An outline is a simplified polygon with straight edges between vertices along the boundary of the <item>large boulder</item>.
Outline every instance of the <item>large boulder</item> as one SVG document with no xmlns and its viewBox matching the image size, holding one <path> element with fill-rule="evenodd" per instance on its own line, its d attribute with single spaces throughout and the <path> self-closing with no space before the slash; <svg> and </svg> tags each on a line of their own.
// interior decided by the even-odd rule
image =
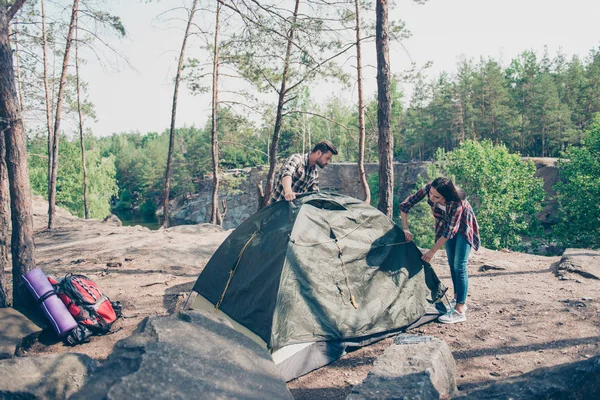
<svg viewBox="0 0 600 400">
<path fill-rule="evenodd" d="M 562 278 L 567 273 L 575 273 L 585 278 L 600 280 L 600 251 L 596 251 L 587 249 L 582 249 L 570 248 L 565 250 L 558 266 L 557 271 L 557 275 Z"/>
<path fill-rule="evenodd" d="M 536 215 L 539 221 L 546 226 L 551 226 L 559 222 L 558 202 L 556 198 L 556 192 L 553 187 L 559 180 L 558 166 L 556 165 L 557 159 L 553 158 L 526 158 L 535 164 L 536 170 L 534 177 L 543 179 L 543 187 L 545 192 L 544 205 L 542 211 L 538 212 Z"/>
<path fill-rule="evenodd" d="M 103 223 L 105 223 L 109 225 L 118 226 L 122 226 L 122 221 L 114 214 L 110 214 L 103 219 Z"/>
<path fill-rule="evenodd" d="M 518 399 L 522 400 L 553 399 L 573 400 L 580 399 L 600 399 L 600 355 L 589 359 L 573 363 L 550 367 L 541 368 L 519 376 L 499 381 L 480 389 L 471 391 L 467 394 L 455 399 Z"/>
<path fill-rule="evenodd" d="M 18 311 L 12 308 L 0 308 L 0 359 L 13 358 L 23 339 L 30 335 L 39 333 L 42 329 L 35 324 L 28 318 Z"/>
<path fill-rule="evenodd" d="M 76 392 L 82 387 L 98 365 L 96 361 L 85 355 L 81 354 L 67 353 L 63 354 L 49 355 L 37 357 L 29 357 L 0 360 L 0 399 L 12 400 L 23 399 L 44 399 L 59 400 L 64 399 Z"/>
<path fill-rule="evenodd" d="M 227 183 L 225 187 L 221 186 L 219 199 L 220 203 L 225 199 L 228 210 L 223 223 L 225 229 L 235 228 L 258 210 L 257 186 L 263 187 L 266 180 L 267 169 L 263 165 L 258 167 L 224 171 L 222 177 Z M 196 193 L 183 195 L 170 201 L 169 218 L 177 224 L 198 224 L 209 220 L 212 198 L 213 176 L 209 174 L 198 180 Z M 358 164 L 336 162 L 319 171 L 320 188 L 324 191 L 342 194 L 361 199 L 365 196 L 356 173 Z M 536 168 L 535 176 L 544 179 L 544 189 L 546 193 L 543 210 L 536 215 L 545 226 L 551 226 L 558 221 L 557 203 L 553 186 L 558 180 L 558 171 L 553 158 L 533 158 Z M 420 179 L 433 179 L 427 176 L 427 169 L 431 162 L 394 162 L 395 194 L 401 200 L 416 191 L 415 183 Z M 378 163 L 366 163 L 365 167 L 367 175 L 378 174 Z M 158 209 L 157 215 L 162 216 L 162 209 Z"/>
<path fill-rule="evenodd" d="M 211 399 L 293 399 L 270 356 L 269 352 L 250 339 L 231 328 L 226 321 L 211 313 L 200 311 L 187 311 L 166 317 L 146 317 L 131 336 L 118 342 L 105 364 L 85 387 L 71 398 L 84 400 L 99 399 L 190 399 L 194 398 Z"/>
<path fill-rule="evenodd" d="M 364 382 L 353 389 L 347 400 L 412 399 L 437 399 L 450 396 L 456 391 L 455 373 L 456 369 L 455 362 L 449 347 L 443 340 L 434 337 L 405 335 L 400 335 L 395 338 L 394 344 L 386 349 L 382 355 L 378 357 Z"/>
</svg>

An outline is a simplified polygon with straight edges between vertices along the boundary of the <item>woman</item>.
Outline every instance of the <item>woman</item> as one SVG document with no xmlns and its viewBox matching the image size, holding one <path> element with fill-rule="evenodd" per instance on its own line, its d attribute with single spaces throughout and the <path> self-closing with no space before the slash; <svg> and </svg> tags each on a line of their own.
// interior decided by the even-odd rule
<svg viewBox="0 0 600 400">
<path fill-rule="evenodd" d="M 424 261 L 429 262 L 440 248 L 445 245 L 454 289 L 454 300 L 451 304 L 450 311 L 438 319 L 443 323 L 454 323 L 466 321 L 468 281 L 467 261 L 472 248 L 478 251 L 479 245 L 479 228 L 472 207 L 466 199 L 464 191 L 454 185 L 450 179 L 443 177 L 438 177 L 432 182 L 426 185 L 414 194 L 410 196 L 400 205 L 402 223 L 406 240 L 411 241 L 413 237 L 408 227 L 408 212 L 416 204 L 427 196 L 435 221 L 435 245 L 421 257 Z"/>
</svg>

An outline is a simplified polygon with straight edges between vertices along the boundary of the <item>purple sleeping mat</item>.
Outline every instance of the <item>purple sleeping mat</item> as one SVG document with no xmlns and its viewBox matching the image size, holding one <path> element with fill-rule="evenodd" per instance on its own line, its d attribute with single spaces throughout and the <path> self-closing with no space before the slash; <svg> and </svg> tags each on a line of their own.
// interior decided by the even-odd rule
<svg viewBox="0 0 600 400">
<path fill-rule="evenodd" d="M 47 277 L 41 269 L 36 268 L 21 276 L 21 277 L 52 325 L 56 333 L 60 336 L 62 336 L 68 333 L 78 325 L 60 298 L 56 294 Z"/>
</svg>

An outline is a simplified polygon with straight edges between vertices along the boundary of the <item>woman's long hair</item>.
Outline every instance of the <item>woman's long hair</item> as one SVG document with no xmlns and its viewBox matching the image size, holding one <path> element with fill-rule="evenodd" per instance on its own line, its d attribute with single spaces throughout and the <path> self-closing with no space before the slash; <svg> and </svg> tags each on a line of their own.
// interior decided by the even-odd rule
<svg viewBox="0 0 600 400">
<path fill-rule="evenodd" d="M 466 195 L 464 191 L 459 187 L 454 185 L 452 181 L 448 178 L 444 177 L 437 177 L 432 183 L 432 187 L 436 189 L 444 198 L 447 202 L 456 201 L 461 201 L 465 199 Z"/>
</svg>

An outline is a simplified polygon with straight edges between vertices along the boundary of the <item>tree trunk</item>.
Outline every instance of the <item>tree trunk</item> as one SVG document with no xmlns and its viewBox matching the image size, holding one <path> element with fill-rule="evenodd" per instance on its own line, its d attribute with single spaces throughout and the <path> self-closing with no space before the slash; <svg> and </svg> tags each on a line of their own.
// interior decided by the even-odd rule
<svg viewBox="0 0 600 400">
<path fill-rule="evenodd" d="M 311 151 L 312 149 L 312 143 L 311 130 L 311 126 L 310 121 L 307 125 L 307 138 L 308 150 L 306 151 Z M 330 138 L 329 140 L 331 140 Z M 306 114 L 305 115 L 306 117 Z M 304 150 L 303 151 L 304 153 Z"/>
<path fill-rule="evenodd" d="M 82 113 L 81 109 L 80 78 L 79 70 L 78 51 L 78 14 L 76 18 L 75 35 L 75 65 L 76 69 L 77 103 L 79 122 L 80 143 L 82 163 L 83 179 L 83 190 L 84 212 L 85 219 L 89 219 L 89 212 L 87 192 L 87 173 L 85 152 L 85 148 L 83 124 Z"/>
<path fill-rule="evenodd" d="M 459 144 L 464 142 L 465 138 L 465 128 L 464 117 L 463 102 L 461 97 L 460 94 L 457 98 L 458 108 L 459 106 L 458 112 L 459 116 L 458 119 L 459 129 L 460 129 L 459 133 L 458 142 Z"/>
<path fill-rule="evenodd" d="M 18 21 L 15 17 L 14 22 L 15 29 L 14 30 L 14 39 L 15 49 L 14 54 L 16 75 L 17 83 L 18 94 L 20 109 L 23 114 L 25 110 L 24 101 L 23 80 L 21 71 L 20 60 L 19 46 L 18 29 Z M 9 32 L 10 35 L 10 29 Z"/>
<path fill-rule="evenodd" d="M 226 199 L 223 199 L 222 201 L 222 205 L 223 211 L 218 210 L 217 219 L 217 225 L 222 226 L 227 210 L 227 203 Z"/>
<path fill-rule="evenodd" d="M 525 112 L 526 106 L 526 102 L 525 95 L 523 95 L 522 102 L 521 122 L 520 143 L 520 150 L 521 154 L 524 154 L 525 132 L 525 120 L 526 116 Z"/>
<path fill-rule="evenodd" d="M 9 182 L 11 203 L 12 231 L 12 241 L 13 307 L 20 308 L 32 305 L 31 296 L 21 280 L 21 275 L 35 268 L 32 209 L 26 153 L 26 140 L 21 113 L 18 107 L 12 56 L 9 39 L 8 30 L 10 20 L 22 6 L 25 0 L 17 0 L 10 9 L 0 10 L 0 133 L 4 133 L 6 157 L 6 164 Z"/>
<path fill-rule="evenodd" d="M 358 97 L 358 114 L 359 136 L 359 145 L 358 164 L 359 180 L 364 193 L 365 193 L 365 203 L 370 204 L 370 189 L 368 185 L 364 162 L 365 156 L 365 133 L 364 110 L 364 105 L 362 81 L 363 81 L 362 72 L 362 64 L 360 20 L 360 0 L 355 0 L 356 16 L 356 40 L 357 62 L 357 75 Z"/>
<path fill-rule="evenodd" d="M 163 214 L 164 220 L 162 226 L 164 228 L 168 228 L 169 224 L 169 219 L 168 208 L 170 188 L 170 173 L 174 142 L 176 114 L 178 93 L 185 52 L 185 49 L 190 29 L 197 6 L 198 0 L 194 0 L 189 16 L 181 48 L 175 82 L 172 106 L 172 110 L 170 130 L 170 137 L 165 177 L 163 207 Z"/>
<path fill-rule="evenodd" d="M 545 133 L 546 129 L 545 128 L 545 124 L 542 128 L 542 140 L 541 142 L 542 146 L 541 157 L 545 157 L 545 151 L 546 153 L 545 147 L 546 137 Z"/>
<path fill-rule="evenodd" d="M 306 113 L 304 113 L 303 116 L 302 138 L 302 146 L 301 153 L 304 153 L 306 148 L 306 130 L 307 120 Z"/>
<path fill-rule="evenodd" d="M 377 0 L 376 7 L 376 35 L 378 102 L 378 125 L 379 137 L 378 141 L 379 159 L 379 198 L 378 209 L 391 218 L 393 211 L 393 137 L 391 133 L 391 119 L 392 111 L 391 84 L 389 54 L 388 17 L 388 0 Z"/>
<path fill-rule="evenodd" d="M 222 225 L 222 220 L 219 216 L 218 191 L 219 187 L 219 175 L 218 173 L 219 157 L 217 120 L 218 112 L 218 84 L 219 62 L 219 44 L 218 40 L 219 28 L 219 21 L 221 4 L 217 1 L 215 32 L 214 44 L 213 65 L 213 77 L 212 120 L 211 132 L 212 134 L 212 152 L 213 174 L 213 187 L 212 200 L 211 223 Z"/>
<path fill-rule="evenodd" d="M 273 192 L 275 169 L 277 161 L 277 150 L 280 132 L 282 123 L 283 109 L 285 102 L 287 78 L 289 73 L 289 68 L 296 22 L 299 8 L 300 0 L 295 0 L 295 7 L 289 32 L 288 40 L 281 83 L 281 87 L 279 91 L 279 95 L 273 136 L 269 151 L 269 168 L 263 201 L 263 206 L 267 205 Z"/>
<path fill-rule="evenodd" d="M 481 115 L 480 130 L 481 135 L 480 140 L 484 140 L 485 138 L 485 84 L 485 80 L 484 73 L 482 70 L 481 77 L 482 84 L 481 91 Z"/>
<path fill-rule="evenodd" d="M 8 306 L 8 298 L 6 290 L 7 285 L 6 284 L 4 270 L 9 265 L 8 252 L 8 244 L 10 217 L 10 204 L 9 185 L 5 159 L 6 153 L 4 135 L 0 135 L 0 308 Z M 0 122 L 0 128 L 2 125 Z"/>
<path fill-rule="evenodd" d="M 49 203 L 48 214 L 48 229 L 53 229 L 54 225 L 56 193 L 56 187 L 58 163 L 59 131 L 60 127 L 62 106 L 66 82 L 69 58 L 73 35 L 75 21 L 78 9 L 79 0 L 73 0 L 72 12 L 66 44 L 63 62 L 56 107 L 55 121 L 53 133 L 52 159 L 51 178 L 48 184 L 48 199 Z"/>
<path fill-rule="evenodd" d="M 47 50 L 46 14 L 45 13 L 45 0 L 41 0 L 42 33 L 43 55 L 43 76 L 45 95 L 46 118 L 48 137 L 47 141 L 48 163 L 48 185 L 52 178 L 52 144 L 53 140 L 52 125 L 52 110 L 50 93 L 48 83 L 48 73 Z M 50 190 L 48 190 L 48 199 L 50 194 Z"/>
</svg>

